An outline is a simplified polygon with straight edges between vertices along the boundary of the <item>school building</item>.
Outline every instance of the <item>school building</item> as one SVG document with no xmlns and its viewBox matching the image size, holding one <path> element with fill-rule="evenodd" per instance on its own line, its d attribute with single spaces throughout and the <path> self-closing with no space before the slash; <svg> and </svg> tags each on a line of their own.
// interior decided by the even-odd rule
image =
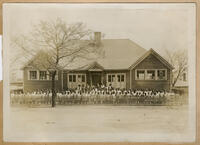
<svg viewBox="0 0 200 145">
<path fill-rule="evenodd" d="M 69 88 L 75 88 L 81 85 L 81 86 L 103 84 L 107 86 L 111 84 L 113 88 L 138 89 L 144 89 L 148 88 L 161 90 L 162 89 L 166 90 L 170 90 L 172 77 L 172 73 L 173 67 L 162 57 L 156 52 L 153 49 L 147 50 L 143 48 L 134 42 L 128 39 L 101 39 L 101 33 L 96 31 L 95 35 L 95 39 L 100 43 L 102 48 L 104 52 L 104 57 L 92 61 L 80 62 L 78 66 L 82 65 L 82 68 L 75 65 L 69 66 L 63 69 L 58 71 L 56 78 L 56 89 L 61 90 L 65 90 Z M 51 89 L 51 78 L 47 74 L 48 72 L 44 70 L 38 70 L 33 68 L 29 64 L 23 67 L 23 88 L 24 92 L 31 91 L 39 89 Z"/>
</svg>

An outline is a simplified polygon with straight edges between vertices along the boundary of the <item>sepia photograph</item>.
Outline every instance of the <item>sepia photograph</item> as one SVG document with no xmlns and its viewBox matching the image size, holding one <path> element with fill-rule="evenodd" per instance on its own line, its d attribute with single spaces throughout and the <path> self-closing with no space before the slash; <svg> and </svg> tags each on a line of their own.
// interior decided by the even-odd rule
<svg viewBox="0 0 200 145">
<path fill-rule="evenodd" d="M 10 142 L 194 142 L 196 138 L 196 31 L 196 3 L 94 3 L 7 3 L 3 3 L 3 10 L 3 127 L 3 140 Z"/>
</svg>

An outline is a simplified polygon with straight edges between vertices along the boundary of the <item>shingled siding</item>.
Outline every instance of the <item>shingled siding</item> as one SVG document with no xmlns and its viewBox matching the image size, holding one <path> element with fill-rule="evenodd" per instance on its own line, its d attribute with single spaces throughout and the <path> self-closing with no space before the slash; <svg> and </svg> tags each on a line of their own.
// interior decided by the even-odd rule
<svg viewBox="0 0 200 145">
<path fill-rule="evenodd" d="M 28 80 L 28 73 L 29 69 L 27 68 L 25 68 L 24 71 L 24 92 L 29 92 L 37 90 L 46 89 L 51 89 L 52 85 L 51 80 Z M 58 80 L 55 81 L 55 86 L 56 90 L 61 90 L 62 88 L 62 84 L 61 71 L 59 71 L 58 74 Z"/>
<path fill-rule="evenodd" d="M 143 89 L 148 88 L 161 90 L 160 89 L 170 90 L 171 70 L 166 67 L 161 61 L 157 59 L 154 55 L 150 54 L 150 55 L 135 67 L 132 71 L 132 88 L 135 89 Z M 165 80 L 136 80 L 135 75 L 135 70 L 137 70 L 138 69 L 166 69 L 167 71 L 167 79 Z"/>
</svg>

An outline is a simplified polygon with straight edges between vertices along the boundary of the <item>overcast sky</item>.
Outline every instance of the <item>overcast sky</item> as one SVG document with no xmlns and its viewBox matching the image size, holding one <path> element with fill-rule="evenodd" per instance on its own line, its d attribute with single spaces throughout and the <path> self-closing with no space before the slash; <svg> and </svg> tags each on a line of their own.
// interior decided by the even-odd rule
<svg viewBox="0 0 200 145">
<path fill-rule="evenodd" d="M 104 33 L 105 35 L 104 39 L 130 39 L 138 44 L 147 50 L 153 48 L 162 55 L 164 54 L 164 50 L 167 49 L 171 50 L 178 49 L 188 49 L 194 46 L 195 30 L 195 4 L 191 3 L 173 4 L 166 4 L 4 4 L 3 9 L 3 14 L 4 34 L 6 34 L 5 43 L 9 43 L 10 36 L 15 36 L 19 34 L 28 34 L 31 30 L 32 25 L 37 23 L 41 20 L 53 20 L 58 17 L 64 20 L 68 23 L 82 22 L 86 24 L 87 28 Z M 15 55 L 15 49 L 10 48 L 10 52 Z"/>
<path fill-rule="evenodd" d="M 153 48 L 157 50 L 164 49 L 180 49 L 188 47 L 188 38 L 191 32 L 187 32 L 192 30 L 189 25 L 193 22 L 190 21 L 195 17 L 195 5 L 190 3 L 190 4 L 122 4 L 117 4 L 113 5 L 109 4 L 84 4 L 80 5 L 76 4 L 9 4 L 5 5 L 6 16 L 8 17 L 10 34 L 15 35 L 21 33 L 27 33 L 31 30 L 32 24 L 37 24 L 38 20 L 54 19 L 58 17 L 64 19 L 67 23 L 82 22 L 86 24 L 89 29 L 96 31 L 102 31 L 105 35 L 105 39 L 109 38 L 114 39 L 120 38 L 124 39 L 128 38 L 137 43 L 146 49 Z"/>
</svg>

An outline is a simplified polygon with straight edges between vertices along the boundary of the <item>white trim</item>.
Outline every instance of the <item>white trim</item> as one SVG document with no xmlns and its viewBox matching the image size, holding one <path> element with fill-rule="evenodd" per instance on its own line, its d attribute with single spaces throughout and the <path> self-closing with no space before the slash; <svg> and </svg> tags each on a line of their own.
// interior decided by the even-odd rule
<svg viewBox="0 0 200 145">
<path fill-rule="evenodd" d="M 132 70 L 130 70 L 130 86 L 129 84 L 131 90 L 132 88 Z"/>
<path fill-rule="evenodd" d="M 145 74 L 146 70 L 144 69 L 135 69 L 135 80 L 145 80 Z M 144 79 L 138 79 L 137 76 L 137 71 L 144 71 Z"/>
<path fill-rule="evenodd" d="M 43 70 L 29 69 L 28 68 L 27 73 L 28 77 L 26 78 L 30 81 L 51 81 L 49 74 L 49 72 L 48 71 L 43 69 Z M 40 79 L 40 71 L 46 71 L 47 77 L 47 79 L 43 79 L 45 80 Z M 30 71 L 36 71 L 37 72 L 37 76 L 36 77 L 38 78 L 34 79 L 30 79 Z M 59 71 L 57 70 L 56 69 L 57 72 L 55 77 L 55 81 L 59 80 L 58 79 L 58 75 Z"/>
<path fill-rule="evenodd" d="M 106 76 L 106 84 L 108 87 L 111 83 L 112 87 L 119 88 L 126 88 L 126 73 L 107 73 Z M 108 82 L 108 77 L 111 76 L 111 82 Z M 124 81 L 121 81 L 121 77 L 123 74 L 124 78 Z M 118 81 L 118 77 L 116 76 L 120 75 L 120 81 Z M 115 77 L 114 81 L 112 77 L 114 75 Z"/>
<path fill-rule="evenodd" d="M 156 80 L 156 69 L 146 69 L 145 72 L 145 80 Z M 148 71 L 154 71 L 154 76 L 155 74 L 154 79 L 149 79 L 147 78 L 148 74 L 147 70 Z"/>
<path fill-rule="evenodd" d="M 104 70 L 100 69 L 90 69 L 87 71 L 94 71 L 97 72 L 95 71 L 101 72 Z"/>
<path fill-rule="evenodd" d="M 82 85 L 86 86 L 87 81 L 86 74 L 87 73 L 68 73 L 67 76 L 67 84 L 68 88 L 74 88 L 79 86 L 77 85 Z M 77 81 L 73 82 L 73 76 L 72 78 L 72 82 L 69 82 L 69 76 L 71 75 L 75 75 L 76 76 L 76 80 Z M 81 82 L 78 82 L 78 75 L 81 75 Z M 83 83 L 82 79 L 82 76 L 85 76 L 85 80 Z"/>
<path fill-rule="evenodd" d="M 168 77 L 167 69 L 157 69 L 156 71 L 158 71 L 158 70 L 164 70 L 165 71 L 165 78 L 164 79 L 159 79 L 157 78 L 157 80 L 167 80 Z M 157 77 L 158 77 L 158 76 Z"/>
<path fill-rule="evenodd" d="M 48 79 L 48 71 L 46 70 L 38 70 L 38 74 L 39 74 L 38 80 L 43 81 L 49 80 Z M 40 79 L 40 72 L 46 72 L 46 79 Z"/>
<path fill-rule="evenodd" d="M 144 60 L 150 55 L 152 54 L 153 55 L 163 64 L 168 68 L 172 70 L 173 69 L 175 68 L 167 61 L 155 51 L 151 48 L 150 50 L 149 50 L 145 53 L 133 64 L 128 68 L 132 70 L 133 69 Z"/>
<path fill-rule="evenodd" d="M 139 69 L 135 69 L 135 80 L 138 80 L 145 81 L 143 80 L 148 81 L 160 81 L 167 80 L 168 76 L 167 78 L 167 69 Z M 155 79 L 149 79 L 145 78 L 147 77 L 147 71 L 149 70 L 151 71 L 152 70 L 156 71 L 155 72 Z M 163 79 L 158 79 L 158 75 L 157 71 L 159 70 L 164 70 L 165 72 L 165 78 Z M 137 76 L 137 71 L 144 71 L 144 79 L 138 79 Z"/>
<path fill-rule="evenodd" d="M 29 80 L 33 81 L 38 80 L 38 70 L 32 69 L 30 69 L 27 71 L 28 75 L 28 80 Z M 36 71 L 36 79 L 31 79 L 30 76 L 30 71 Z"/>
</svg>

